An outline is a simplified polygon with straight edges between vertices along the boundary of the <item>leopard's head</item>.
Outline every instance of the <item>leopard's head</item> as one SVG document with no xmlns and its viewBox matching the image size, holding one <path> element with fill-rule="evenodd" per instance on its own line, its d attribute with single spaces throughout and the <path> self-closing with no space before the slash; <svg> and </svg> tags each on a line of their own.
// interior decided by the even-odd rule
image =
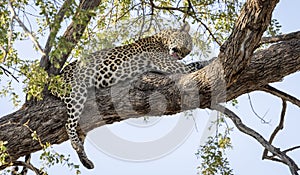
<svg viewBox="0 0 300 175">
<path fill-rule="evenodd" d="M 192 38 L 189 34 L 190 27 L 189 24 L 185 23 L 179 30 L 173 30 L 167 38 L 168 38 L 167 46 L 169 50 L 169 54 L 176 58 L 180 60 L 190 53 L 192 50 L 193 45 L 192 42 Z"/>
</svg>

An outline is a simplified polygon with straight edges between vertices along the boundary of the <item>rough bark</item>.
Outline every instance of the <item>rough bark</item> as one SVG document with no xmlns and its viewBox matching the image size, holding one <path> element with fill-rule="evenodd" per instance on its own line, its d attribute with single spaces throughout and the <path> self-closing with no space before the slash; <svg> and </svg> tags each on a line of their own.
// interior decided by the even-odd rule
<svg viewBox="0 0 300 175">
<path fill-rule="evenodd" d="M 85 105 L 85 109 L 81 119 L 80 126 L 83 131 L 87 132 L 97 127 L 134 117 L 139 117 L 147 115 L 151 115 L 174 114 L 185 110 L 199 108 L 212 108 L 219 103 L 231 100 L 245 93 L 261 89 L 270 83 L 279 81 L 286 76 L 300 70 L 300 41 L 299 37 L 276 44 L 267 49 L 261 50 L 254 53 L 254 51 L 260 44 L 262 35 L 266 28 L 270 22 L 272 12 L 278 1 L 268 0 L 263 1 L 257 0 L 248 0 L 228 40 L 222 45 L 218 59 L 214 60 L 211 64 L 196 72 L 186 75 L 164 75 L 152 73 L 146 73 L 132 82 L 126 82 L 115 87 L 103 89 L 91 89 L 88 100 Z M 31 132 L 35 130 L 43 143 L 48 142 L 52 144 L 60 144 L 68 139 L 64 126 L 67 118 L 66 107 L 58 98 L 49 95 L 44 97 L 44 101 L 31 102 L 24 105 L 22 109 L 1 118 L 0 119 L 0 140 L 8 141 L 7 147 L 11 160 L 15 160 L 20 157 L 41 149 L 40 144 L 36 141 L 32 141 Z M 57 72 L 54 69 L 50 72 Z"/>
<path fill-rule="evenodd" d="M 134 117 L 146 116 L 149 111 L 151 115 L 174 114 L 188 109 L 203 108 L 209 108 L 216 103 L 211 100 L 221 97 L 227 101 L 249 92 L 259 90 L 266 85 L 270 83 L 279 81 L 286 76 L 300 70 L 300 39 L 295 39 L 274 45 L 267 49 L 256 52 L 253 56 L 250 63 L 241 73 L 238 79 L 225 89 L 217 89 L 217 92 L 211 88 L 213 83 L 218 85 L 221 77 L 220 72 L 215 72 L 215 68 L 221 65 L 218 59 L 204 68 L 194 73 L 186 75 L 176 75 L 170 76 L 151 73 L 147 73 L 137 80 L 132 83 L 124 83 L 118 87 L 96 90 L 91 94 L 85 105 L 85 109 L 81 119 L 80 126 L 85 133 L 97 127 Z M 54 144 L 58 144 L 68 140 L 64 125 L 67 118 L 66 107 L 59 99 L 53 96 L 46 96 L 44 100 L 29 104 L 18 111 L 0 118 L 0 140 L 8 141 L 7 147 L 12 159 L 16 159 L 27 154 L 41 149 L 38 141 L 32 141 L 31 132 L 28 128 L 37 132 L 43 143 L 48 142 Z M 159 106 L 166 106 L 166 110 L 160 110 Z M 164 94 L 165 100 L 163 100 L 159 94 Z M 23 123 L 27 123 L 28 127 L 24 126 Z M 152 108 L 149 104 L 155 104 Z M 148 100 L 151 95 L 151 102 Z"/>
</svg>

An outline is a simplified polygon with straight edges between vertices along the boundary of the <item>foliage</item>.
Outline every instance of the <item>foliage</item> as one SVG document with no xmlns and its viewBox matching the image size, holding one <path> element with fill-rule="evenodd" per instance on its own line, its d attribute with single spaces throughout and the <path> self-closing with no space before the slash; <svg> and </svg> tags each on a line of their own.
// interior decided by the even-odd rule
<svg viewBox="0 0 300 175">
<path fill-rule="evenodd" d="M 267 34 L 267 36 L 274 36 L 282 33 L 280 32 L 281 26 L 277 19 L 273 19 L 272 18 L 271 23 L 268 28 L 266 32 Z"/>
<path fill-rule="evenodd" d="M 24 127 L 25 125 L 32 133 L 31 135 L 33 140 L 38 141 L 40 145 L 42 148 L 42 152 L 40 156 L 41 164 L 41 168 L 40 166 L 39 171 L 44 175 L 48 174 L 47 173 L 47 168 L 49 168 L 57 164 L 62 164 L 63 166 L 67 165 L 67 167 L 71 170 L 73 170 L 74 169 L 76 174 L 80 174 L 79 165 L 75 165 L 74 163 L 70 162 L 70 155 L 66 156 L 64 154 L 60 154 L 54 151 L 50 143 L 48 142 L 45 143 L 45 144 L 41 142 L 41 138 L 38 135 L 36 131 L 32 131 L 25 123 Z"/>
<path fill-rule="evenodd" d="M 47 175 L 47 168 L 49 168 L 52 166 L 59 164 L 66 166 L 71 170 L 75 170 L 75 174 L 81 174 L 80 170 L 79 169 L 79 165 L 73 164 L 70 160 L 70 155 L 66 156 L 64 154 L 60 154 L 54 151 L 53 148 L 49 142 L 43 143 L 42 143 L 41 139 L 36 131 L 31 130 L 31 129 L 26 123 L 22 125 L 27 128 L 31 133 L 32 140 L 38 142 L 42 148 L 42 153 L 40 154 L 41 166 L 38 171 L 43 175 Z M 6 141 L 0 141 L 0 166 L 4 165 L 8 165 L 13 166 L 13 162 L 7 162 L 7 159 L 9 156 L 8 152 L 7 154 L 7 149 L 5 145 L 9 142 Z M 6 169 L 2 171 L 0 171 L 1 174 L 10 174 L 12 170 Z"/>
<path fill-rule="evenodd" d="M 202 161 L 200 166 L 197 168 L 200 170 L 200 174 L 207 175 L 214 175 L 218 174 L 227 175 L 232 175 L 233 173 L 231 168 L 230 167 L 228 159 L 225 157 L 225 149 L 230 146 L 230 138 L 228 137 L 224 137 L 220 134 L 218 139 L 211 137 L 209 137 L 207 142 L 206 145 L 202 146 L 198 153 L 195 153 L 199 156 L 200 156 Z"/>
<path fill-rule="evenodd" d="M 233 99 L 232 101 L 231 99 L 231 105 L 233 106 L 237 106 L 238 104 L 238 100 L 237 99 Z"/>
<path fill-rule="evenodd" d="M 208 175 L 214 175 L 218 174 L 227 175 L 232 175 L 233 171 L 230 167 L 230 165 L 225 153 L 228 148 L 232 148 L 231 144 L 231 140 L 229 136 L 229 132 L 233 129 L 228 127 L 224 118 L 224 116 L 219 116 L 219 120 L 218 118 L 217 121 L 213 122 L 212 125 L 216 125 L 217 131 L 215 137 L 209 136 L 207 142 L 203 145 L 201 145 L 196 154 L 197 158 L 201 158 L 201 164 L 198 168 L 199 172 L 199 174 Z M 222 129 L 225 131 L 220 131 L 220 129 Z"/>
<path fill-rule="evenodd" d="M 51 168 L 50 167 L 55 165 L 60 164 L 64 166 L 67 166 L 70 170 L 74 170 L 75 172 L 75 174 L 81 174 L 80 170 L 79 169 L 79 165 L 77 165 L 71 162 L 70 159 L 70 155 L 66 156 L 64 154 L 60 154 L 54 151 L 50 144 L 48 143 L 47 142 L 44 146 L 43 151 L 40 156 L 40 160 L 42 161 L 42 165 L 40 169 L 40 171 L 45 173 L 46 175 L 47 169 L 47 168 Z"/>
<path fill-rule="evenodd" d="M 9 156 L 7 152 L 6 151 L 7 149 L 5 145 L 7 144 L 7 141 L 0 141 L 0 166 L 7 164 L 9 162 L 6 162 L 7 157 Z"/>
</svg>

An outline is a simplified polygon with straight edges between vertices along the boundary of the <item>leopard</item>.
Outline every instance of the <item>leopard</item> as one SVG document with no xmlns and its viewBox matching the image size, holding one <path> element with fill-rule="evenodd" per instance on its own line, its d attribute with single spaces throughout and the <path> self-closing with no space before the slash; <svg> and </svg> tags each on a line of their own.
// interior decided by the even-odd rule
<svg viewBox="0 0 300 175">
<path fill-rule="evenodd" d="M 65 127 L 72 146 L 76 152 L 81 162 L 86 168 L 91 169 L 95 168 L 92 162 L 86 155 L 83 144 L 86 135 L 78 132 L 78 122 L 86 101 L 89 88 L 105 88 L 113 86 L 118 83 L 134 77 L 140 74 L 150 71 L 156 71 L 170 73 L 190 73 L 207 65 L 207 63 L 203 62 L 196 64 L 185 65 L 177 60 L 181 60 L 191 52 L 193 47 L 192 38 L 189 33 L 190 27 L 187 23 L 178 29 L 167 29 L 151 36 L 145 37 L 126 45 L 100 50 L 89 54 L 85 59 L 72 62 L 63 68 L 61 72 L 61 76 L 68 87 L 64 94 L 56 94 L 66 105 L 68 118 Z"/>
</svg>

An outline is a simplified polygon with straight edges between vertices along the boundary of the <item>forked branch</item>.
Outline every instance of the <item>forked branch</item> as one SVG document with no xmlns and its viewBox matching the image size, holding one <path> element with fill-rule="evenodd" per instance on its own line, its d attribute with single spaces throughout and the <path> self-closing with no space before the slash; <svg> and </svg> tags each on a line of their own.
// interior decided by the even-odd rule
<svg viewBox="0 0 300 175">
<path fill-rule="evenodd" d="M 300 170 L 296 163 L 288 156 L 287 156 L 285 152 L 280 151 L 280 149 L 276 147 L 275 147 L 267 141 L 264 137 L 254 130 L 247 126 L 243 123 L 239 116 L 238 116 L 233 112 L 227 108 L 223 106 L 217 104 L 211 108 L 214 109 L 223 113 L 229 118 L 231 119 L 231 120 L 238 129 L 239 130 L 244 133 L 252 137 L 256 140 L 266 149 L 274 155 L 277 156 L 279 161 L 287 165 L 288 165 L 289 168 L 292 175 L 298 175 L 298 172 L 296 171 Z"/>
<path fill-rule="evenodd" d="M 16 13 L 14 9 L 10 0 L 8 2 L 8 9 L 9 9 L 13 19 L 15 19 L 19 24 L 24 31 L 29 37 L 30 38 L 34 45 L 37 49 L 42 55 L 46 55 L 45 54 L 42 48 L 37 39 L 29 30 L 26 26 L 16 14 Z"/>
<path fill-rule="evenodd" d="M 92 0 L 94 1 L 86 0 L 81 0 L 78 9 L 76 9 L 76 12 L 71 23 L 67 28 L 64 33 L 62 37 L 63 39 L 61 43 L 58 43 L 58 45 L 65 46 L 67 42 L 68 46 L 69 47 L 65 47 L 64 52 L 60 54 L 60 58 L 53 58 L 53 63 L 49 65 L 47 69 L 48 73 L 53 74 L 58 74 L 61 69 L 63 66 L 74 47 L 78 42 L 82 36 L 88 24 L 92 17 L 91 13 L 87 14 L 85 13 L 85 16 L 81 22 L 79 23 L 75 20 L 82 18 L 82 12 L 86 12 L 90 11 L 97 8 L 102 0 Z M 54 63 L 58 63 L 58 67 L 57 64 L 52 64 Z"/>
<path fill-rule="evenodd" d="M 272 143 L 279 131 L 283 129 L 284 127 L 284 122 L 286 111 L 287 105 L 286 100 L 282 99 L 282 109 L 280 117 L 280 120 L 278 125 L 273 132 L 270 137 L 269 142 L 271 145 Z M 273 157 L 274 156 L 268 156 L 268 151 L 266 148 L 263 153 L 262 159 L 269 159 Z"/>
</svg>

